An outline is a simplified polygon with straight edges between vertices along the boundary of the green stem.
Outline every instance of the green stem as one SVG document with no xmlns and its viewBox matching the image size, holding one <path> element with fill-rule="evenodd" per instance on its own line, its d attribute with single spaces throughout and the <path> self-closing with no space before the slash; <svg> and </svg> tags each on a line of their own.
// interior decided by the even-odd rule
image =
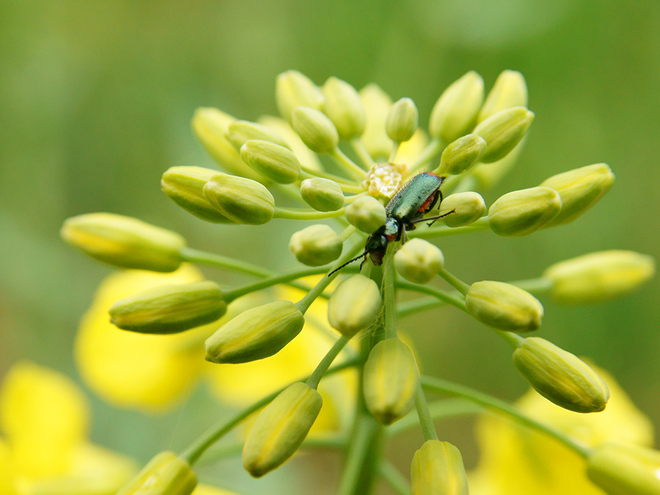
<svg viewBox="0 0 660 495">
<path fill-rule="evenodd" d="M 249 263 L 237 260 L 236 259 L 187 247 L 183 247 L 180 252 L 183 261 L 200 264 L 210 265 L 219 268 L 223 268 L 261 277 L 267 277 L 275 275 L 270 271 Z"/>
<path fill-rule="evenodd" d="M 349 158 L 336 146 L 329 154 L 342 168 L 348 174 L 354 179 L 359 182 L 363 181 L 365 177 L 365 170 L 357 165 Z"/>
<path fill-rule="evenodd" d="M 438 440 L 438 438 L 434 423 L 429 410 L 425 395 L 423 391 L 421 383 L 419 383 L 417 389 L 415 400 L 415 405 L 423 435 L 424 440 Z"/>
<path fill-rule="evenodd" d="M 525 338 L 512 332 L 508 332 L 495 329 L 493 329 L 497 334 L 510 344 L 513 349 L 517 349 L 525 340 Z"/>
<path fill-rule="evenodd" d="M 298 220 L 314 220 L 344 216 L 345 212 L 344 208 L 335 211 L 325 212 L 314 210 L 293 209 L 291 208 L 276 207 L 275 209 L 273 218 L 278 218 Z"/>
<path fill-rule="evenodd" d="M 395 466 L 391 462 L 384 460 L 378 465 L 378 473 L 394 490 L 396 492 L 400 495 L 410 495 L 410 491 L 409 482 Z"/>
<path fill-rule="evenodd" d="M 310 388 L 317 389 L 319 383 L 321 379 L 327 371 L 330 366 L 339 353 L 342 351 L 349 341 L 345 336 L 341 336 L 327 353 L 317 366 L 306 382 Z"/>
<path fill-rule="evenodd" d="M 440 226 L 436 227 L 431 227 L 424 229 L 418 229 L 406 234 L 409 239 L 417 237 L 420 238 L 428 238 L 457 235 L 472 232 L 487 230 L 489 229 L 488 221 L 488 217 L 483 217 L 469 225 L 457 227 Z"/>
<path fill-rule="evenodd" d="M 369 495 L 372 491 L 375 468 L 380 459 L 380 455 L 383 427 L 367 413 L 362 412 L 358 417 L 348 449 L 348 453 L 337 493 L 339 495 Z"/>
<path fill-rule="evenodd" d="M 395 160 L 396 154 L 397 154 L 401 144 L 401 142 L 398 142 L 394 141 L 392 150 L 388 159 L 388 162 L 393 163 Z"/>
<path fill-rule="evenodd" d="M 374 165 L 374 161 L 366 148 L 364 144 L 359 138 L 355 138 L 350 141 L 351 146 L 362 163 L 365 169 L 370 169 Z"/>
<path fill-rule="evenodd" d="M 397 317 L 396 304 L 395 273 L 392 250 L 386 253 L 383 265 L 383 304 L 385 320 L 384 339 L 397 337 Z"/>
<path fill-rule="evenodd" d="M 536 295 L 540 295 L 544 294 L 548 292 L 552 289 L 553 285 L 553 281 L 547 278 L 543 277 L 538 278 L 509 282 L 509 283 L 525 290 L 531 293 Z"/>
<path fill-rule="evenodd" d="M 295 304 L 298 308 L 303 314 L 308 310 L 311 305 L 322 293 L 329 284 L 333 281 L 336 274 L 331 275 L 333 276 L 325 276 L 300 300 Z"/>
<path fill-rule="evenodd" d="M 470 285 L 462 281 L 442 267 L 439 269 L 438 274 L 448 283 L 462 294 L 466 296 L 470 289 Z"/>
<path fill-rule="evenodd" d="M 416 172 L 423 167 L 430 161 L 440 152 L 443 147 L 441 140 L 435 138 L 428 143 L 426 147 L 411 166 L 411 173 Z"/>
<path fill-rule="evenodd" d="M 315 170 L 305 166 L 301 166 L 302 172 L 300 177 L 303 179 L 317 177 L 326 178 L 338 183 L 341 186 L 350 186 L 354 185 L 354 182 L 350 180 L 343 177 L 332 174 L 322 171 Z"/>
<path fill-rule="evenodd" d="M 446 303 L 448 303 L 460 309 L 465 312 L 466 312 L 465 298 L 458 294 L 452 293 L 430 286 L 406 282 L 399 280 L 396 284 L 398 288 L 414 291 L 432 296 Z"/>
<path fill-rule="evenodd" d="M 431 417 L 434 421 L 451 418 L 468 416 L 483 412 L 483 408 L 464 399 L 451 398 L 447 399 L 436 400 L 428 405 L 428 409 Z M 419 426 L 419 419 L 416 414 L 410 413 L 395 423 L 389 426 L 387 431 L 390 436 L 394 436 Z"/>
<path fill-rule="evenodd" d="M 398 318 L 401 318 L 424 311 L 441 307 L 446 305 L 446 302 L 439 300 L 435 297 L 426 297 L 412 300 L 400 303 L 397 308 L 397 314 Z"/>
</svg>

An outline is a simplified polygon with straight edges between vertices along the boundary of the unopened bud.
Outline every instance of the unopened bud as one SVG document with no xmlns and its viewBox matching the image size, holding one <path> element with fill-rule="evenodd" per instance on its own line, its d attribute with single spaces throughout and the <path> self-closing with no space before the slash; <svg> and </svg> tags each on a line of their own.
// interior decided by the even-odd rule
<svg viewBox="0 0 660 495">
<path fill-rule="evenodd" d="M 402 98 L 395 103 L 391 108 L 387 117 L 386 124 L 386 131 L 389 138 L 394 141 L 399 143 L 409 141 L 416 131 L 418 126 L 418 110 L 412 99 L 408 98 Z"/>
<path fill-rule="evenodd" d="M 286 143 L 275 131 L 264 125 L 258 123 L 240 120 L 237 120 L 228 125 L 227 138 L 238 151 L 248 140 L 258 140 L 265 141 L 285 147 L 287 147 Z"/>
<path fill-rule="evenodd" d="M 256 181 L 240 177 L 222 174 L 214 176 L 203 188 L 204 195 L 213 207 L 225 216 L 235 222 L 254 225 L 264 224 L 271 220 L 274 214 L 274 198 L 265 186 Z"/>
<path fill-rule="evenodd" d="M 291 124 L 293 110 L 299 106 L 304 106 L 313 108 L 319 110 L 322 108 L 324 97 L 320 89 L 308 78 L 300 72 L 293 70 L 288 70 L 278 75 L 276 81 L 276 99 L 277 107 L 281 116 Z"/>
<path fill-rule="evenodd" d="M 444 258 L 443 254 L 439 248 L 427 241 L 417 238 L 413 238 L 407 242 L 395 253 L 394 260 L 396 270 L 402 277 L 411 282 L 422 284 L 428 283 L 438 272 L 444 265 Z"/>
<path fill-rule="evenodd" d="M 370 234 L 374 232 L 386 222 L 387 216 L 385 208 L 378 200 L 371 196 L 363 196 L 354 201 L 346 207 L 346 217 L 349 222 L 362 232 Z"/>
<path fill-rule="evenodd" d="M 513 285 L 495 281 L 480 281 L 472 284 L 466 297 L 466 305 L 469 314 L 486 325 L 501 330 L 517 332 L 527 332 L 536 330 L 540 327 L 543 314 L 543 307 L 539 301 L 529 293 Z"/>
<path fill-rule="evenodd" d="M 482 217 L 486 212 L 486 207 L 485 202 L 482 196 L 475 192 L 464 192 L 450 195 L 443 199 L 438 215 L 448 214 L 440 220 L 450 227 L 456 227 L 470 224 Z"/>
<path fill-rule="evenodd" d="M 375 84 L 369 84 L 360 91 L 360 96 L 365 108 L 367 117 L 365 130 L 360 139 L 371 156 L 376 161 L 387 159 L 393 148 L 393 144 L 386 133 L 385 124 L 392 103 L 391 99 L 380 87 Z"/>
<path fill-rule="evenodd" d="M 334 77 L 330 77 L 323 86 L 321 90 L 325 98 L 323 109 L 325 113 L 335 125 L 339 135 L 342 139 L 347 140 L 360 136 L 364 131 L 366 119 L 366 113 L 362 102 L 358 93 L 353 86 L 344 81 Z"/>
<path fill-rule="evenodd" d="M 295 108 L 292 115 L 292 126 L 308 148 L 317 153 L 329 153 L 337 147 L 339 138 L 336 127 L 328 117 L 320 111 L 309 107 L 300 106 Z"/>
<path fill-rule="evenodd" d="M 300 163 L 296 155 L 287 148 L 281 145 L 262 140 L 249 140 L 240 148 L 240 153 L 242 158 L 251 168 L 272 180 L 279 183 L 288 184 L 295 182 L 300 174 Z"/>
<path fill-rule="evenodd" d="M 180 265 L 182 260 L 180 252 L 186 245 L 185 239 L 177 233 L 154 226 L 134 218 L 108 213 L 91 213 L 69 218 L 64 222 L 60 232 L 61 237 L 69 244 L 80 249 L 87 254 L 98 260 L 120 267 L 166 272 L 175 271 Z"/>
<path fill-rule="evenodd" d="M 552 220 L 547 226 L 561 225 L 572 221 L 584 213 L 596 203 L 611 187 L 614 181 L 615 177 L 608 165 L 603 163 L 583 167 L 553 176 L 543 181 L 540 185 L 554 189 L 561 195 L 562 209 L 559 215 Z"/>
<path fill-rule="evenodd" d="M 368 327 L 376 320 L 381 309 L 382 299 L 378 286 L 373 280 L 362 275 L 355 275 L 343 281 L 335 290 L 328 301 L 328 323 L 349 339 L 359 331 Z"/>
<path fill-rule="evenodd" d="M 251 428 L 244 444 L 242 457 L 244 468 L 254 477 L 260 477 L 279 466 L 291 457 L 302 443 L 316 419 L 322 407 L 322 398 L 318 391 L 301 382 L 297 382 L 289 386 L 276 397 L 258 416 Z"/>
<path fill-rule="evenodd" d="M 587 477 L 597 486 L 609 495 L 655 495 L 660 494 L 660 452 L 636 445 L 608 442 L 595 447 L 587 457 Z"/>
<path fill-rule="evenodd" d="M 522 236 L 530 234 L 541 228 L 550 222 L 560 213 L 562 206 L 561 197 L 554 189 L 547 187 L 535 187 L 511 192 L 502 196 L 493 203 L 489 210 L 488 221 L 490 229 L 499 236 Z"/>
<path fill-rule="evenodd" d="M 304 317 L 300 310 L 291 301 L 276 301 L 264 305 L 246 310 L 225 324 L 206 340 L 206 360 L 217 363 L 242 363 L 265 358 L 274 355 L 293 339 L 301 331 L 304 324 Z"/>
<path fill-rule="evenodd" d="M 451 143 L 446 147 L 441 156 L 441 161 L 436 173 L 441 176 L 452 175 L 458 175 L 467 170 L 478 161 L 486 149 L 487 143 L 482 137 L 476 134 L 468 134 Z"/>
<path fill-rule="evenodd" d="M 534 113 L 522 106 L 518 106 L 500 111 L 492 115 L 477 125 L 473 133 L 482 136 L 487 143 L 486 149 L 479 161 L 486 163 L 491 163 L 499 160 L 503 158 L 517 146 L 526 134 L 534 118 Z"/>
<path fill-rule="evenodd" d="M 552 280 L 551 296 L 556 302 L 568 304 L 600 302 L 610 300 L 628 293 L 645 283 L 655 275 L 655 261 L 653 257 L 631 251 L 612 250 L 591 253 L 554 264 L 544 271 L 543 277 Z"/>
<path fill-rule="evenodd" d="M 513 353 L 513 362 L 518 370 L 538 393 L 555 404 L 569 410 L 582 413 L 586 413 L 602 411 L 605 407 L 609 398 L 609 389 L 601 377 L 590 367 L 574 355 L 541 338 L 531 337 L 526 339 Z"/>
<path fill-rule="evenodd" d="M 438 440 L 427 440 L 414 455 L 411 467 L 411 495 L 429 495 L 433 494 L 452 495 L 468 495 L 468 488 L 467 479 L 461 453 L 455 446 L 447 442 L 442 442 Z"/>
<path fill-rule="evenodd" d="M 366 406 L 371 414 L 382 424 L 389 425 L 404 416 L 413 408 L 419 380 L 419 374 L 416 362 L 412 351 L 407 345 L 397 338 L 389 338 L 380 342 L 373 347 L 365 364 L 363 374 L 363 386 Z"/>
<path fill-rule="evenodd" d="M 158 454 L 126 485 L 118 491 L 116 495 L 191 495 L 197 483 L 196 477 L 189 464 L 172 452 L 166 451 Z"/>
<path fill-rule="evenodd" d="M 155 334 L 167 334 L 180 332 L 218 320 L 226 311 L 227 306 L 222 297 L 221 290 L 215 282 L 209 281 L 201 281 L 187 284 L 169 284 L 146 290 L 122 299 L 114 303 L 109 310 L 111 323 L 122 329 L 140 333 Z"/>
<path fill-rule="evenodd" d="M 469 132 L 475 124 L 476 118 L 484 99 L 484 83 L 482 77 L 474 71 L 470 71 L 449 86 L 442 94 L 433 107 L 429 123 L 429 132 L 432 137 L 442 139 L 446 144 L 453 141 Z"/>
<path fill-rule="evenodd" d="M 293 234 L 289 243 L 289 247 L 298 261 L 308 266 L 321 266 L 336 260 L 341 254 L 343 246 L 341 238 L 327 225 L 317 223 Z"/>
<path fill-rule="evenodd" d="M 506 70 L 501 72 L 487 96 L 476 120 L 480 122 L 499 111 L 518 106 L 527 106 L 528 102 L 528 94 L 526 82 L 524 76 L 518 71 Z"/>
<path fill-rule="evenodd" d="M 314 177 L 302 181 L 300 189 L 301 195 L 304 201 L 310 206 L 316 210 L 326 212 L 339 210 L 344 204 L 345 198 L 339 185 L 335 182 L 329 179 Z"/>
</svg>

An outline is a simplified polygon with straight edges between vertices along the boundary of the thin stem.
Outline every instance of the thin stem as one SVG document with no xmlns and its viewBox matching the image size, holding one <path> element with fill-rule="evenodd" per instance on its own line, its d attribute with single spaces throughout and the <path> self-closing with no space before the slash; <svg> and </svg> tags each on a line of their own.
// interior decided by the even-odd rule
<svg viewBox="0 0 660 495">
<path fill-rule="evenodd" d="M 374 165 L 374 161 L 366 148 L 364 144 L 358 137 L 349 141 L 353 149 L 363 165 L 366 170 L 370 169 Z"/>
<path fill-rule="evenodd" d="M 470 289 L 470 285 L 462 281 L 442 267 L 438 271 L 438 275 L 439 275 L 454 288 L 464 295 L 467 295 Z"/>
<path fill-rule="evenodd" d="M 379 461 L 379 451 L 378 444 L 382 436 L 383 427 L 374 419 L 363 411 L 358 417 L 348 449 L 348 453 L 337 494 L 342 495 L 366 495 L 370 493 L 373 482 L 373 473 L 372 466 Z"/>
<path fill-rule="evenodd" d="M 513 349 L 517 349 L 525 340 L 525 338 L 512 332 L 508 332 L 495 329 L 493 329 L 496 333 L 512 346 Z"/>
<path fill-rule="evenodd" d="M 365 177 L 365 170 L 358 166 L 337 147 L 335 147 L 334 150 L 329 153 L 332 158 L 341 166 L 343 170 L 356 180 L 361 182 Z"/>
<path fill-rule="evenodd" d="M 390 155 L 388 159 L 388 162 L 393 163 L 398 152 L 401 144 L 401 142 L 395 142 L 397 141 L 393 142 L 393 147 L 390 153 Z"/>
<path fill-rule="evenodd" d="M 539 295 L 544 294 L 550 291 L 553 287 L 553 283 L 550 279 L 543 277 L 518 281 L 508 282 L 533 294 Z"/>
<path fill-rule="evenodd" d="M 301 166 L 302 171 L 301 176 L 302 179 L 317 177 L 326 178 L 332 180 L 336 182 L 341 186 L 345 186 L 354 185 L 354 182 L 350 180 L 343 177 L 328 173 L 324 171 L 315 170 L 306 166 Z"/>
<path fill-rule="evenodd" d="M 278 218 L 298 220 L 314 220 L 344 216 L 345 212 L 344 207 L 338 210 L 327 212 L 323 212 L 315 210 L 309 210 L 275 207 L 273 218 Z"/>
<path fill-rule="evenodd" d="M 306 382 L 310 388 L 316 389 L 321 379 L 337 356 L 344 348 L 349 341 L 345 336 L 341 336 L 334 344 L 317 366 Z"/>
<path fill-rule="evenodd" d="M 411 300 L 401 303 L 397 306 L 397 317 L 401 318 L 424 311 L 441 307 L 446 305 L 447 303 L 434 297 L 428 297 Z"/>
<path fill-rule="evenodd" d="M 411 173 L 416 171 L 420 169 L 433 159 L 441 150 L 443 146 L 441 140 L 435 138 L 428 143 L 426 147 L 411 166 Z"/>
<path fill-rule="evenodd" d="M 469 225 L 457 227 L 440 226 L 423 229 L 418 229 L 406 234 L 408 238 L 428 238 L 464 234 L 464 233 L 481 231 L 489 229 L 488 221 L 488 217 L 483 217 Z"/>
<path fill-rule="evenodd" d="M 329 284 L 333 281 L 336 274 L 331 275 L 333 276 L 326 276 L 321 279 L 304 297 L 295 304 L 298 308 L 303 314 L 308 310 L 311 305 L 322 293 Z"/>
<path fill-rule="evenodd" d="M 419 284 L 415 284 L 398 280 L 396 283 L 397 287 L 405 290 L 409 290 L 427 294 L 436 298 L 446 303 L 448 303 L 466 312 L 465 298 L 459 295 L 461 294 L 451 293 L 437 288 Z"/>
<path fill-rule="evenodd" d="M 378 474 L 400 495 L 410 495 L 409 482 L 393 464 L 387 460 L 383 460 L 378 467 Z"/>
<path fill-rule="evenodd" d="M 483 407 L 472 403 L 464 399 L 453 398 L 449 399 L 436 400 L 428 405 L 428 409 L 432 419 L 435 421 L 443 419 L 468 416 L 483 412 Z M 395 423 L 389 426 L 387 431 L 390 436 L 394 436 L 419 426 L 419 418 L 412 412 Z"/>
<path fill-rule="evenodd" d="M 383 266 L 383 304 L 385 319 L 384 339 L 397 337 L 397 331 L 396 292 L 394 283 L 395 281 L 395 274 L 392 250 L 386 253 Z"/>
<path fill-rule="evenodd" d="M 352 234 L 356 232 L 356 227 L 352 225 L 348 225 L 339 235 L 339 236 L 342 241 L 342 243 L 346 241 Z"/>
<path fill-rule="evenodd" d="M 429 410 L 425 395 L 422 388 L 421 381 L 418 386 L 415 398 L 415 405 L 423 435 L 424 440 L 438 440 L 438 438 L 434 423 Z"/>
<path fill-rule="evenodd" d="M 228 257 L 212 253 L 202 251 L 187 247 L 183 247 L 180 252 L 183 261 L 200 264 L 210 265 L 219 268 L 223 268 L 251 275 L 262 277 L 268 277 L 275 274 L 268 270 L 255 265 Z"/>
</svg>

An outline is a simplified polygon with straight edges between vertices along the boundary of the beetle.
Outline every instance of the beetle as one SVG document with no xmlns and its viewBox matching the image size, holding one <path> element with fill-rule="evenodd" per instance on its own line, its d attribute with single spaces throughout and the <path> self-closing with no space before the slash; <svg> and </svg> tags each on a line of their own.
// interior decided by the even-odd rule
<svg viewBox="0 0 660 495">
<path fill-rule="evenodd" d="M 393 196 L 386 206 L 386 223 L 369 236 L 366 242 L 364 252 L 329 273 L 328 276 L 354 261 L 364 257 L 364 264 L 368 255 L 374 265 L 380 266 L 389 244 L 394 241 L 406 241 L 405 234 L 407 230 L 414 230 L 417 223 L 431 219 L 430 226 L 438 219 L 451 214 L 454 210 L 434 217 L 424 218 L 424 215 L 442 202 L 443 197 L 440 189 L 445 177 L 429 172 L 423 172 L 413 177 Z"/>
</svg>

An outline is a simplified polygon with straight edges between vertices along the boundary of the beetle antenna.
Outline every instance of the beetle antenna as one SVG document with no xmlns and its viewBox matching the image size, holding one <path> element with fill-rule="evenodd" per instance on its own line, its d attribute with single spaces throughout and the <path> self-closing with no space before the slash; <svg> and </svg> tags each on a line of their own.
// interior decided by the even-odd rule
<svg viewBox="0 0 660 495">
<path fill-rule="evenodd" d="M 412 224 L 420 223 L 422 222 L 431 220 L 431 222 L 427 224 L 427 225 L 431 226 L 435 221 L 439 219 L 447 216 L 451 214 L 456 212 L 456 210 L 455 209 L 446 213 L 432 217 L 429 217 L 421 218 L 411 222 L 409 223 Z"/>
<path fill-rule="evenodd" d="M 365 252 L 358 256 L 348 261 L 337 268 L 328 273 L 327 277 L 329 277 L 336 272 L 351 263 L 359 259 L 367 256 L 368 252 L 366 250 Z"/>
</svg>

